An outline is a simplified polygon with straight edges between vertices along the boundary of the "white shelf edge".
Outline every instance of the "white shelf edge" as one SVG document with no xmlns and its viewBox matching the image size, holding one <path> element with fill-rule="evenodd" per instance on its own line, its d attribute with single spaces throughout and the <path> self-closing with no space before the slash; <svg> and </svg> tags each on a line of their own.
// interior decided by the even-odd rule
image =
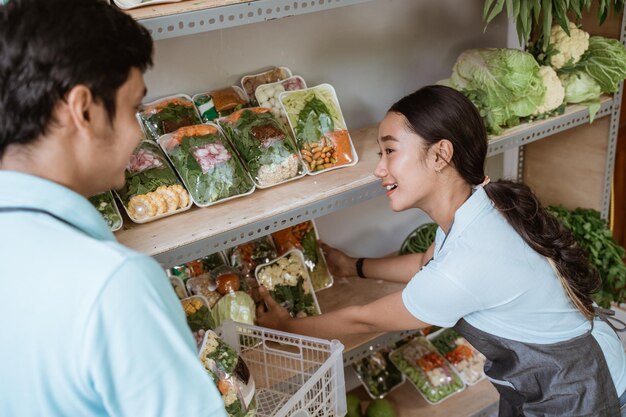
<svg viewBox="0 0 626 417">
<path fill-rule="evenodd" d="M 373 0 L 257 0 L 248 2 L 204 9 L 169 15 L 138 19 L 138 22 L 148 29 L 154 40 L 159 40 L 190 35 L 271 20 L 322 11 L 368 2 Z"/>
</svg>

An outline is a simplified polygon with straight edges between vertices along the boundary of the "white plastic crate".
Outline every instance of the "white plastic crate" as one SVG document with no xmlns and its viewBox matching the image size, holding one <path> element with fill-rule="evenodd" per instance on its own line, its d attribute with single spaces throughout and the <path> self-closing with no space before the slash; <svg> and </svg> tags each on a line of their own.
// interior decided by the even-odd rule
<svg viewBox="0 0 626 417">
<path fill-rule="evenodd" d="M 319 417 L 344 416 L 347 412 L 344 374 L 342 354 L 344 346 L 337 340 L 331 341 L 303 336 L 230 321 L 224 322 L 220 330 L 222 339 L 236 350 L 246 363 L 255 381 L 256 387 L 257 417 Z"/>
</svg>

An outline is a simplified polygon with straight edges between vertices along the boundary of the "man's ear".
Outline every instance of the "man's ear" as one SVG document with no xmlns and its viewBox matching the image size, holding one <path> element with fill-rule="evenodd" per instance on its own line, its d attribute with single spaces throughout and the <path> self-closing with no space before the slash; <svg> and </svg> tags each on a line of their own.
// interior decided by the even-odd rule
<svg viewBox="0 0 626 417">
<path fill-rule="evenodd" d="M 93 97 L 89 88 L 84 85 L 75 85 L 66 95 L 67 108 L 69 115 L 69 120 L 71 120 L 77 130 L 86 133 L 91 129 L 91 123 L 92 117 L 91 112 L 93 109 Z"/>
</svg>

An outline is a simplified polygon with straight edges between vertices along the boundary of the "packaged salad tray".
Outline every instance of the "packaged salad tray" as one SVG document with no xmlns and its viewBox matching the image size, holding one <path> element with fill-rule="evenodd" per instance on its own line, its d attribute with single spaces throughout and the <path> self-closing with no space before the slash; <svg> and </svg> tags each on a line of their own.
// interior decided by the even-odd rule
<svg viewBox="0 0 626 417">
<path fill-rule="evenodd" d="M 274 259 L 278 256 L 275 246 L 272 240 L 269 236 L 263 236 L 254 240 L 236 246 L 228 250 L 228 258 L 231 265 L 239 271 L 242 276 L 248 279 L 248 282 L 252 281 L 255 285 L 254 273 L 255 269 L 258 265 L 267 263 Z"/>
<path fill-rule="evenodd" d="M 328 84 L 322 84 L 317 86 L 297 91 L 286 91 L 279 95 L 281 105 L 286 115 L 309 174 L 317 174 L 329 170 L 354 165 L 359 161 L 340 108 L 334 88 Z"/>
<path fill-rule="evenodd" d="M 330 273 L 323 253 L 318 243 L 318 233 L 316 228 L 314 222 L 310 220 L 288 228 L 275 232 L 271 235 L 276 247 L 278 254 L 281 255 L 294 248 L 302 251 L 315 292 L 332 286 L 333 282 L 333 277 Z"/>
<path fill-rule="evenodd" d="M 219 117 L 224 117 L 244 107 L 248 107 L 248 97 L 244 91 L 239 86 L 234 86 L 208 92 L 195 94 L 192 99 L 199 112 L 203 122 L 210 122 L 215 120 Z"/>
<path fill-rule="evenodd" d="M 117 205 L 115 203 L 113 195 L 111 191 L 106 191 L 108 192 L 98 194 L 89 198 L 89 200 L 102 216 L 111 231 L 117 231 L 122 227 L 123 221 Z"/>
<path fill-rule="evenodd" d="M 169 276 L 170 282 L 176 294 L 180 301 L 181 300 L 187 298 L 188 296 L 185 286 L 183 282 L 179 277 L 173 276 Z"/>
<path fill-rule="evenodd" d="M 259 107 L 268 108 L 277 119 L 286 126 L 288 126 L 287 118 L 280 104 L 279 95 L 285 91 L 292 91 L 301 90 L 307 88 L 306 83 L 302 77 L 298 76 L 293 76 L 281 81 L 261 85 L 257 87 L 254 94 Z"/>
<path fill-rule="evenodd" d="M 216 125 L 208 124 L 200 124 L 180 128 L 173 133 L 161 136 L 157 141 L 176 169 L 190 193 L 194 203 L 200 207 L 206 207 L 219 202 L 250 194 L 254 191 L 254 184 L 233 150 Z"/>
<path fill-rule="evenodd" d="M 213 380 L 222 397 L 226 411 L 230 417 L 252 417 L 256 410 L 256 387 L 255 382 L 246 364 L 233 348 L 227 344 L 213 331 L 207 331 L 201 346 L 199 354 L 200 361 Z"/>
<path fill-rule="evenodd" d="M 215 327 L 209 306 L 207 301 L 203 296 L 197 295 L 193 295 L 183 299 L 181 301 L 186 317 L 187 322 L 195 339 L 197 346 L 200 347 L 207 331 L 214 329 Z"/>
<path fill-rule="evenodd" d="M 289 312 L 292 317 L 304 317 L 322 314 L 309 277 L 308 272 L 302 252 L 296 249 L 292 249 L 280 257 L 266 264 L 257 266 L 255 270 L 255 276 L 259 285 L 263 285 L 269 292 L 272 298 Z"/>
<path fill-rule="evenodd" d="M 253 98 L 255 97 L 255 91 L 259 85 L 277 82 L 288 78 L 292 76 L 292 73 L 290 69 L 286 67 L 274 67 L 270 69 L 256 74 L 242 76 L 241 84 L 248 97 Z"/>
<path fill-rule="evenodd" d="M 173 132 L 182 127 L 202 123 L 193 101 L 189 96 L 181 94 L 163 98 L 146 104 L 142 106 L 142 110 L 138 113 L 138 117 L 147 137 L 155 141 L 162 135 Z"/>
<path fill-rule="evenodd" d="M 222 266 L 211 271 L 210 275 L 214 284 L 215 290 L 221 297 L 212 308 L 212 314 L 216 326 L 220 326 L 225 320 L 232 320 L 236 322 L 253 325 L 256 318 L 256 305 L 254 300 L 250 294 L 250 289 L 246 281 L 235 268 L 227 266 Z"/>
<path fill-rule="evenodd" d="M 271 113 L 268 109 L 257 107 L 238 111 L 229 116 L 218 120 L 219 124 L 223 129 L 231 142 L 237 150 L 258 188 L 265 188 L 301 177 L 305 174 L 305 169 L 294 143 L 281 124 Z"/>
<path fill-rule="evenodd" d="M 473 385 L 485 378 L 484 370 L 484 366 L 486 358 L 479 352 L 464 338 L 453 329 L 443 329 L 428 336 L 428 338 L 435 347 L 446 359 L 453 367 L 467 385 Z"/>
<path fill-rule="evenodd" d="M 126 179 L 124 187 L 115 191 L 131 220 L 136 223 L 143 223 L 188 210 L 191 206 L 191 200 L 187 191 L 183 186 L 156 143 L 149 141 L 143 141 L 134 151 L 126 168 L 125 175 Z"/>
<path fill-rule="evenodd" d="M 184 282 L 190 278 L 198 276 L 202 274 L 211 272 L 214 269 L 220 266 L 227 265 L 226 259 L 224 253 L 220 251 L 186 263 L 175 266 L 167 270 L 167 275 L 180 278 Z"/>
<path fill-rule="evenodd" d="M 428 403 L 433 404 L 439 403 L 450 396 L 463 390 L 465 386 L 463 382 L 446 361 L 424 337 L 418 337 L 392 352 L 389 357 L 395 366 L 403 372 Z"/>
<path fill-rule="evenodd" d="M 389 355 L 390 349 L 385 348 L 365 358 L 353 365 L 353 367 L 361 383 L 370 397 L 374 399 L 383 398 L 392 391 L 404 383 L 406 378 L 389 359 Z"/>
</svg>

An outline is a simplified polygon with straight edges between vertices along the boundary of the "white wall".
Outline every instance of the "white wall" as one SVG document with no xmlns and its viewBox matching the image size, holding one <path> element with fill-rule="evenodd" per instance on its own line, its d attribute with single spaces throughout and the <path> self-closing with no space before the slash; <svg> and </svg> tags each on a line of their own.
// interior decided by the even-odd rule
<svg viewBox="0 0 626 417">
<path fill-rule="evenodd" d="M 354 129 L 378 122 L 392 103 L 421 86 L 447 78 L 459 53 L 471 47 L 505 47 L 507 40 L 507 24 L 505 19 L 496 20 L 483 34 L 482 0 L 375 0 L 363 4 L 211 32 L 156 42 L 155 67 L 147 73 L 148 100 L 179 92 L 191 94 L 238 83 L 241 76 L 275 65 L 289 66 L 295 74 L 302 75 L 310 86 L 326 82 L 335 86 L 349 129 Z M 389 209 L 385 196 L 320 218 L 317 223 L 322 238 L 354 254 L 374 256 L 397 250 L 404 237 L 415 227 L 427 220 L 418 210 L 397 214 Z M 501 157 L 488 162 L 488 172 L 493 178 L 501 175 Z"/>
</svg>

